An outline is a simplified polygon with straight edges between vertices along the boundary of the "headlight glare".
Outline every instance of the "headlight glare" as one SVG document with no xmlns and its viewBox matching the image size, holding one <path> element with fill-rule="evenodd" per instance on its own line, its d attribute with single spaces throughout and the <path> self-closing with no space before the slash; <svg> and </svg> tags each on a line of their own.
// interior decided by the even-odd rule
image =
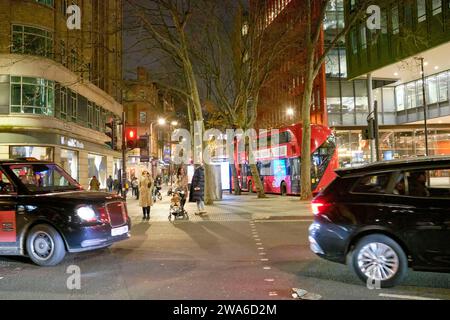
<svg viewBox="0 0 450 320">
<path fill-rule="evenodd" d="M 97 217 L 95 212 L 92 208 L 87 206 L 82 206 L 84 207 L 79 207 L 77 210 L 77 215 L 83 220 L 89 222 L 97 221 Z"/>
</svg>

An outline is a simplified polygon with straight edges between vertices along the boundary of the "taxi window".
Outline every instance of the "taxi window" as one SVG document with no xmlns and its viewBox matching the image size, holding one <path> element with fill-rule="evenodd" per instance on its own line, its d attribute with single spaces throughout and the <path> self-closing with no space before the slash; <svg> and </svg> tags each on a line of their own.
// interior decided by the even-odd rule
<svg viewBox="0 0 450 320">
<path fill-rule="evenodd" d="M 12 165 L 10 168 L 13 173 L 30 192 L 50 192 L 72 190 L 80 189 L 78 185 L 70 176 L 57 166 L 52 164 L 26 164 L 22 165 Z"/>
<path fill-rule="evenodd" d="M 1 169 L 0 172 L 0 195 L 4 195 L 15 194 L 15 189 L 13 185 L 8 178 Z"/>
</svg>

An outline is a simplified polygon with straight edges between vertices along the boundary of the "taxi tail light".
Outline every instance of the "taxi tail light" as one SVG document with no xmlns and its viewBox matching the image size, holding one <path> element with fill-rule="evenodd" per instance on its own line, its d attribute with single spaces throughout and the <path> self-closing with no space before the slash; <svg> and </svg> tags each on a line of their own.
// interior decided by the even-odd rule
<svg viewBox="0 0 450 320">
<path fill-rule="evenodd" d="M 318 199 L 314 199 L 311 204 L 312 212 L 315 216 L 318 216 L 324 214 L 329 206 L 331 205 L 322 198 L 316 198 Z"/>
<path fill-rule="evenodd" d="M 122 212 L 124 221 L 127 221 L 128 217 L 128 213 L 126 203 L 123 203 L 122 206 Z"/>
<path fill-rule="evenodd" d="M 99 215 L 100 221 L 103 223 L 109 223 L 110 221 L 110 219 L 105 207 L 101 206 L 102 207 L 97 207 L 97 211 Z"/>
</svg>

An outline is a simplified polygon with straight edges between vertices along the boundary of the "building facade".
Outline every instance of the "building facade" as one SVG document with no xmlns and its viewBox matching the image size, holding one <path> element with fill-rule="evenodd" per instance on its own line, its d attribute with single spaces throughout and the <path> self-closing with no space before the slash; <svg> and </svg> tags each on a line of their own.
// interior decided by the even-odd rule
<svg viewBox="0 0 450 320">
<path fill-rule="evenodd" d="M 90 177 L 97 175 L 104 189 L 108 175 L 118 177 L 121 166 L 121 154 L 105 145 L 108 139 L 106 125 L 111 119 L 120 117 L 123 109 L 121 104 L 122 68 L 122 39 L 121 35 L 122 7 L 122 0 L 92 0 L 88 1 L 46 0 L 1 0 L 0 5 L 0 158 L 34 157 L 38 159 L 54 161 L 60 164 L 84 186 L 88 186 Z M 69 15 L 65 13 L 70 4 L 77 4 L 81 9 L 81 30 L 69 30 L 66 24 Z"/>
<path fill-rule="evenodd" d="M 381 8 L 381 28 L 377 30 L 368 30 L 365 21 L 361 21 L 352 27 L 345 40 L 335 49 L 331 51 L 326 64 L 327 84 L 327 107 L 329 115 L 329 126 L 335 129 L 338 141 L 340 162 L 343 167 L 364 163 L 371 161 L 370 143 L 363 139 L 361 132 L 366 125 L 370 110 L 368 95 L 368 74 L 372 77 L 372 100 L 378 105 L 380 130 L 380 152 L 383 160 L 425 155 L 424 110 L 420 60 L 415 58 L 424 58 L 426 100 L 428 108 L 429 138 L 429 155 L 449 154 L 447 143 L 450 131 L 450 124 L 448 96 L 449 92 L 449 73 L 450 65 L 446 56 L 449 49 L 450 33 L 450 0 L 386 0 L 377 2 Z M 345 23 L 354 12 L 357 4 L 354 0 L 335 0 L 330 2 L 324 27 L 325 31 L 325 42 L 344 27 Z"/>
<path fill-rule="evenodd" d="M 293 39 L 297 45 L 290 45 L 290 49 L 278 57 L 273 66 L 267 82 L 260 91 L 257 122 L 259 128 L 276 128 L 301 122 L 301 103 L 304 87 L 304 73 L 303 67 L 305 56 L 301 40 L 305 35 L 305 21 L 298 17 L 306 18 L 307 14 L 303 13 L 306 9 L 302 0 L 263 0 L 258 3 L 263 6 L 262 27 L 268 35 L 268 39 L 272 35 L 283 34 L 283 30 L 291 30 L 283 35 Z M 311 113 L 311 122 L 317 124 L 327 124 L 327 115 L 325 101 L 326 90 L 325 85 L 325 68 L 322 68 L 314 82 L 313 89 Z M 321 36 L 317 50 L 320 54 L 323 50 L 323 33 Z M 311 14 L 314 20 L 318 15 L 317 6 L 313 6 Z"/>
<path fill-rule="evenodd" d="M 154 175 L 161 174 L 162 171 L 169 170 L 165 167 L 170 161 L 170 143 L 172 124 L 175 110 L 173 97 L 169 94 L 160 89 L 156 83 L 152 81 L 150 75 L 146 69 L 142 67 L 137 67 L 137 78 L 124 81 L 124 91 L 125 91 L 123 103 L 126 114 L 127 126 L 131 128 L 135 128 L 138 136 L 148 136 L 149 142 L 149 162 L 141 162 L 141 149 L 135 149 L 128 154 L 128 165 L 127 165 L 129 176 L 139 176 L 141 172 L 144 168 L 151 171 Z M 162 119 L 165 123 L 159 123 Z"/>
</svg>

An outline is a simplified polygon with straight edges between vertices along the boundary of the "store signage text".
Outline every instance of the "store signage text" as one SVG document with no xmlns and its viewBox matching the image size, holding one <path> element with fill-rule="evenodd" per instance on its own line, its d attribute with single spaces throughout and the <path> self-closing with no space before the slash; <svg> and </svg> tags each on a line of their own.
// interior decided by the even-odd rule
<svg viewBox="0 0 450 320">
<path fill-rule="evenodd" d="M 73 148 L 84 149 L 85 147 L 83 143 L 75 139 L 71 138 L 61 137 L 61 144 L 64 145 L 68 146 Z"/>
<path fill-rule="evenodd" d="M 67 28 L 70 30 L 81 30 L 81 8 L 77 5 L 72 5 L 67 8 L 66 13 L 70 15 L 67 20 Z"/>
</svg>

